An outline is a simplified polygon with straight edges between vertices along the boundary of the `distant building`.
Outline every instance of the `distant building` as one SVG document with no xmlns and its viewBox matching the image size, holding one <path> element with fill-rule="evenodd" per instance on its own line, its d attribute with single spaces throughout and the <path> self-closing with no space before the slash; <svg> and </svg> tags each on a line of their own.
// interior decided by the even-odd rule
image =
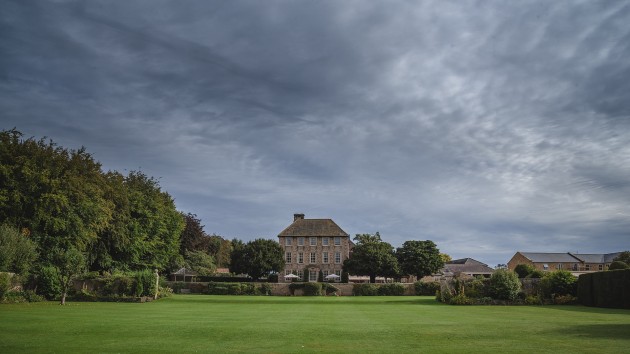
<svg viewBox="0 0 630 354">
<path fill-rule="evenodd" d="M 614 258 L 620 255 L 621 252 L 602 254 L 581 254 L 566 252 L 568 253 L 548 253 L 522 252 L 518 251 L 511 259 L 508 263 L 508 268 L 514 270 L 517 265 L 522 264 L 528 264 L 539 270 L 543 271 L 566 270 L 576 274 L 599 271 L 607 270 Z"/>
<path fill-rule="evenodd" d="M 294 214 L 294 221 L 278 235 L 280 245 L 285 249 L 285 270 L 279 274 L 278 282 L 292 282 L 291 273 L 303 280 L 314 282 L 318 280 L 319 271 L 323 271 L 323 276 L 329 280 L 339 281 L 341 276 L 343 262 L 349 258 L 350 251 L 353 245 L 348 234 L 343 230 L 331 219 L 305 219 L 304 214 Z"/>
<path fill-rule="evenodd" d="M 423 281 L 438 281 L 445 278 L 462 277 L 474 277 L 479 276 L 486 277 L 490 277 L 495 270 L 486 264 L 471 258 L 463 258 L 446 262 L 443 267 L 436 273 L 422 278 Z"/>
</svg>

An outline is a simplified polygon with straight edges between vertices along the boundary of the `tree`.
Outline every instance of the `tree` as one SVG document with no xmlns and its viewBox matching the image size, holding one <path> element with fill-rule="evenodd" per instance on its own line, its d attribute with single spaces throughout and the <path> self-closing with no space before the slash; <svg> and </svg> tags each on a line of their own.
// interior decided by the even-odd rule
<svg viewBox="0 0 630 354">
<path fill-rule="evenodd" d="M 197 218 L 197 215 L 190 213 L 186 214 L 182 213 L 182 216 L 185 221 L 185 226 L 181 233 L 180 244 L 180 254 L 185 255 L 187 251 L 201 251 L 208 252 L 211 239 L 210 239 L 203 229 L 204 225 L 201 225 L 201 220 Z"/>
<path fill-rule="evenodd" d="M 452 257 L 449 255 L 444 253 L 440 253 L 440 257 L 441 257 L 443 263 L 447 263 L 452 261 Z"/>
<path fill-rule="evenodd" d="M 609 269 L 610 270 L 615 270 L 626 269 L 630 268 L 630 266 L 624 262 L 620 261 L 614 261 L 610 264 Z"/>
<path fill-rule="evenodd" d="M 247 274 L 248 270 L 248 266 L 247 262 L 245 246 L 246 246 L 241 240 L 234 238 L 231 243 L 232 245 L 232 250 L 230 260 L 229 269 L 231 273 L 238 274 Z"/>
<path fill-rule="evenodd" d="M 0 226 L 0 271 L 17 273 L 23 276 L 28 275 L 32 264 L 37 257 L 36 244 L 26 235 L 27 229 L 22 232 L 10 226 L 4 224 Z"/>
<path fill-rule="evenodd" d="M 213 257 L 203 251 L 187 251 L 185 257 L 185 261 L 188 268 L 196 272 L 200 275 L 205 276 L 213 275 L 216 269 Z"/>
<path fill-rule="evenodd" d="M 59 278 L 59 283 L 61 287 L 61 305 L 65 304 L 67 293 L 72 283 L 73 279 L 85 269 L 85 259 L 82 253 L 72 246 L 67 250 L 58 250 L 54 253 L 53 260 L 53 266 L 57 270 Z"/>
<path fill-rule="evenodd" d="M 284 266 L 284 249 L 275 240 L 260 239 L 256 239 L 247 243 L 245 247 L 245 253 L 247 268 L 247 274 L 255 280 L 260 278 L 273 272 L 279 272 Z"/>
<path fill-rule="evenodd" d="M 515 300 L 521 288 L 521 283 L 516 273 L 512 271 L 503 269 L 497 269 L 492 275 L 490 279 L 490 293 L 493 298 L 505 300 Z"/>
<path fill-rule="evenodd" d="M 564 270 L 558 270 L 545 274 L 541 281 L 541 287 L 547 298 L 553 294 L 554 296 L 561 295 L 571 295 L 575 296 L 577 291 L 577 278 L 568 271 Z"/>
<path fill-rule="evenodd" d="M 356 244 L 349 258 L 344 261 L 343 269 L 350 274 L 355 275 L 366 275 L 370 277 L 370 282 L 374 284 L 377 276 L 393 276 L 399 273 L 399 268 L 398 261 L 390 244 L 382 241 L 379 232 L 375 234 L 357 234 L 354 238 Z"/>
<path fill-rule="evenodd" d="M 622 251 L 618 256 L 613 259 L 613 261 L 618 261 L 623 262 L 627 265 L 630 266 L 630 251 Z"/>
<path fill-rule="evenodd" d="M 433 241 L 428 240 L 426 241 L 408 241 L 404 242 L 402 247 L 397 249 L 396 253 L 401 269 L 404 274 L 414 275 L 419 279 L 425 276 L 430 275 L 438 271 L 444 265 L 443 258 Z"/>
</svg>

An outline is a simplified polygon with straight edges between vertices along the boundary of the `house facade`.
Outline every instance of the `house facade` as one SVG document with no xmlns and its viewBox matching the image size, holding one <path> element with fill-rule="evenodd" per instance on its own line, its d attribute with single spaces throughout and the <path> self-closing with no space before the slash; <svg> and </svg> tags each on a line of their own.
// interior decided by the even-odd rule
<svg viewBox="0 0 630 354">
<path fill-rule="evenodd" d="M 522 264 L 527 264 L 532 266 L 538 270 L 545 271 L 566 270 L 576 274 L 599 271 L 607 270 L 615 257 L 619 256 L 620 252 L 603 254 L 581 254 L 566 252 L 568 253 L 548 253 L 522 252 L 518 251 L 508 262 L 508 268 L 514 270 L 517 265 Z"/>
<path fill-rule="evenodd" d="M 340 280 L 343 263 L 348 258 L 353 245 L 348 234 L 343 230 L 331 219 L 305 219 L 304 214 L 294 214 L 294 221 L 278 235 L 279 242 L 285 252 L 285 267 L 278 280 L 280 282 L 289 282 L 293 280 L 289 274 L 293 274 L 302 280 L 314 282 L 318 280 L 319 271 L 321 270 L 324 277 L 334 274 L 338 276 L 327 279 Z"/>
</svg>

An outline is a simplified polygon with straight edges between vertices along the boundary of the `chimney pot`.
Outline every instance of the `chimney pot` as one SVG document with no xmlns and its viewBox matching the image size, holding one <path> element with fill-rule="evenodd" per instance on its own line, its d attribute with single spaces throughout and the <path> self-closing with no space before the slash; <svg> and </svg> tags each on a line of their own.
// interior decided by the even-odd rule
<svg viewBox="0 0 630 354">
<path fill-rule="evenodd" d="M 294 214 L 294 222 L 298 220 L 299 219 L 304 219 L 305 215 L 303 214 L 296 214 L 298 213 Z"/>
</svg>

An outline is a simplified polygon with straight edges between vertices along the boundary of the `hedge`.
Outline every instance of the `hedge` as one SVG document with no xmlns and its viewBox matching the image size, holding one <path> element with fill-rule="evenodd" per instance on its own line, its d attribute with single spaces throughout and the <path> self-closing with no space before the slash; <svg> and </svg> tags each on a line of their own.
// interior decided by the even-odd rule
<svg viewBox="0 0 630 354">
<path fill-rule="evenodd" d="M 630 269 L 617 270 L 584 274 L 580 275 L 578 282 L 578 299 L 583 305 L 588 306 L 614 308 L 623 308 L 630 309 Z"/>
</svg>

